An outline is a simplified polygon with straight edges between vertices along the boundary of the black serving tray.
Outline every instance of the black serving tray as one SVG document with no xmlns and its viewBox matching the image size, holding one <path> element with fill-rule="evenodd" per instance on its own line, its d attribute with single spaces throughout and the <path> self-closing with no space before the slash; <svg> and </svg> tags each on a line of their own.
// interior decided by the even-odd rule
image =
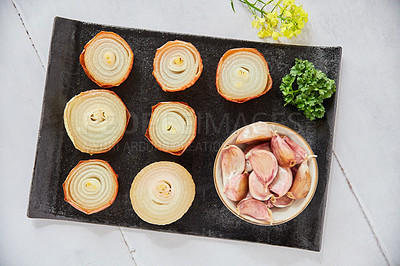
<svg viewBox="0 0 400 266">
<path fill-rule="evenodd" d="M 27 217 L 64 220 L 131 227 L 150 230 L 247 241 L 300 248 L 316 251 L 320 250 L 332 149 L 337 93 L 324 103 L 327 111 L 325 118 L 310 122 L 292 106 L 285 106 L 279 87 L 282 77 L 288 73 L 296 58 L 307 59 L 339 84 L 339 73 L 341 57 L 341 47 L 316 47 L 283 45 L 143 30 L 93 24 L 55 17 L 44 95 L 40 128 Z M 243 221 L 230 212 L 219 199 L 213 183 L 213 163 L 220 145 L 235 130 L 254 121 L 272 121 L 291 127 L 304 137 L 318 156 L 319 181 L 315 195 L 308 207 L 295 219 L 277 226 L 258 226 Z M 85 44 L 101 30 L 116 32 L 126 40 L 134 52 L 134 61 L 131 74 L 123 84 L 113 89 L 123 100 L 132 116 L 125 134 L 121 141 L 108 153 L 90 156 L 75 149 L 65 130 L 63 122 L 63 110 L 68 100 L 81 92 L 98 87 L 85 74 L 79 62 L 79 56 Z M 131 206 L 129 192 L 134 176 L 146 165 L 161 160 L 173 161 L 182 165 L 192 174 L 196 187 L 196 196 L 188 212 L 179 220 L 169 225 L 157 226 L 146 223 L 137 216 Z M 256 99 L 240 104 L 227 101 L 218 94 L 215 85 L 215 74 L 220 57 L 230 48 L 249 47 L 258 49 L 265 57 L 268 62 L 274 86 L 267 94 Z M 79 161 L 91 158 L 107 160 L 119 176 L 119 191 L 115 201 L 110 207 L 96 214 L 86 215 L 65 202 L 62 185 L 69 172 Z M 188 103 L 195 110 L 198 117 L 197 137 L 182 156 L 175 156 L 156 150 L 144 136 L 151 113 L 151 107 L 161 101 L 182 101 Z M 169 93 L 163 92 L 152 75 L 154 55 L 157 49 L 168 41 L 177 39 L 190 42 L 199 50 L 203 61 L 204 69 L 199 79 L 194 85 L 182 92 Z"/>
</svg>

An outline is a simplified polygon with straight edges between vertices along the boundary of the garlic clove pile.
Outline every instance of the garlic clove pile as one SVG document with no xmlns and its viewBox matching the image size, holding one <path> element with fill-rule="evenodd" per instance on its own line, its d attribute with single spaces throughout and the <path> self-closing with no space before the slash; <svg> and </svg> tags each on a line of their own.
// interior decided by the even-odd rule
<svg viewBox="0 0 400 266">
<path fill-rule="evenodd" d="M 246 173 L 242 173 L 244 174 L 239 174 L 229 179 L 224 189 L 225 194 L 230 200 L 235 201 L 239 201 L 246 197 L 247 194 L 249 189 L 248 190 L 249 185 L 248 178 L 248 174 Z"/>
<path fill-rule="evenodd" d="M 296 165 L 301 163 L 307 158 L 307 154 L 303 148 L 301 147 L 288 137 L 284 135 L 283 139 L 289 146 L 294 152 L 295 155 Z"/>
<path fill-rule="evenodd" d="M 249 191 L 252 197 L 258 200 L 265 201 L 269 199 L 272 195 L 272 194 L 269 190 L 267 185 L 263 184 L 257 176 L 254 171 L 250 173 L 248 180 L 248 185 Z"/>
<path fill-rule="evenodd" d="M 282 197 L 283 196 L 288 192 L 292 185 L 293 179 L 292 173 L 290 168 L 286 168 L 278 167 L 278 172 L 276 176 L 272 182 L 269 186 L 270 190 L 278 195 L 278 197 Z"/>
<path fill-rule="evenodd" d="M 225 188 L 230 178 L 242 173 L 245 169 L 245 157 L 243 151 L 238 147 L 234 145 L 228 145 L 228 146 L 224 148 L 221 152 L 221 166 L 224 186 Z"/>
<path fill-rule="evenodd" d="M 313 157 L 317 157 L 315 156 L 308 156 L 301 164 L 297 171 L 291 188 L 287 194 L 287 196 L 293 199 L 301 199 L 306 197 L 311 187 L 311 177 L 310 170 L 308 164 L 308 160 Z"/>
<path fill-rule="evenodd" d="M 289 198 L 289 197 L 285 195 L 283 196 L 278 198 L 273 196 L 270 200 L 271 204 L 275 207 L 282 208 L 287 207 L 293 204 L 294 203 L 294 199 Z"/>
<path fill-rule="evenodd" d="M 272 151 L 281 167 L 293 167 L 296 163 L 296 158 L 295 153 L 280 135 L 275 132 L 274 131 L 274 135 L 271 140 L 271 147 Z"/>
<path fill-rule="evenodd" d="M 250 155 L 249 160 L 253 170 L 257 176 L 263 184 L 270 184 L 275 177 L 278 171 L 278 164 L 277 160 L 274 155 L 270 152 L 263 150 L 259 150 L 257 151 L 256 151 Z"/>
<path fill-rule="evenodd" d="M 270 125 L 264 122 L 257 122 L 255 123 L 250 125 L 246 127 L 241 131 L 240 131 L 236 140 L 236 144 L 246 143 L 247 144 L 256 142 L 269 141 L 273 136 L 273 131 Z"/>
<path fill-rule="evenodd" d="M 240 216 L 241 215 L 246 215 L 254 218 L 260 221 L 262 221 L 266 223 L 271 224 L 273 223 L 272 213 L 270 209 L 268 208 L 266 204 L 258 200 L 251 198 L 246 198 L 239 202 L 237 206 L 237 210 Z"/>
<path fill-rule="evenodd" d="M 261 144 L 255 145 L 249 145 L 245 150 L 246 158 L 247 158 L 252 154 L 250 153 L 254 152 L 258 150 L 265 150 L 271 152 L 272 152 L 271 148 L 270 147 L 270 142 L 266 142 Z"/>
</svg>

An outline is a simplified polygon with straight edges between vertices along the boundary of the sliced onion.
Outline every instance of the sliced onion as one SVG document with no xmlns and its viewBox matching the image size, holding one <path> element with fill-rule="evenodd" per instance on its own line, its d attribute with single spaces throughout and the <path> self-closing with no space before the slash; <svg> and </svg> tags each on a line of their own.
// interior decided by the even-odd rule
<svg viewBox="0 0 400 266">
<path fill-rule="evenodd" d="M 157 49 L 153 64 L 153 75 L 163 90 L 169 92 L 182 91 L 194 84 L 200 76 L 203 68 L 202 60 L 198 51 L 192 44 L 187 42 L 177 40 L 175 41 L 169 41 L 161 47 Z"/>
<path fill-rule="evenodd" d="M 238 48 L 229 50 L 223 55 L 218 64 L 216 76 L 216 85 L 218 93 L 227 100 L 234 102 L 241 103 L 258 97 L 264 94 L 272 88 L 272 79 L 269 72 L 268 64 L 262 54 L 255 49 L 251 48 Z"/>
<path fill-rule="evenodd" d="M 101 31 L 92 39 L 86 44 L 80 56 L 80 62 L 87 76 L 94 82 L 101 87 L 108 88 L 120 85 L 129 75 L 132 68 L 134 55 L 128 43 L 121 37 L 117 33 Z"/>
<path fill-rule="evenodd" d="M 150 142 L 159 150 L 170 153 L 174 155 L 181 155 L 193 141 L 196 135 L 197 123 L 197 117 L 193 109 L 185 103 L 177 102 L 162 102 L 152 107 L 152 112 L 148 128 L 145 135 Z"/>
<path fill-rule="evenodd" d="M 187 212 L 193 201 L 195 196 L 195 185 L 189 172 L 182 166 L 174 162 L 162 161 L 150 164 L 141 170 L 134 179 L 131 186 L 130 195 L 132 206 L 137 215 L 143 220 L 152 224 L 162 225 L 169 224 L 178 220 Z"/>
<path fill-rule="evenodd" d="M 64 124 L 68 135 L 76 148 L 82 152 L 93 154 L 103 153 L 109 151 L 123 136 L 130 118 L 129 112 L 120 98 L 114 92 L 107 90 L 102 89 L 98 90 L 90 90 L 73 97 L 67 104 L 64 111 Z"/>
<path fill-rule="evenodd" d="M 78 210 L 88 214 L 92 214 L 105 209 L 113 203 L 116 197 L 118 190 L 118 185 L 117 176 L 108 162 L 97 159 L 91 159 L 93 160 L 80 161 L 70 172 L 63 185 L 64 194 L 65 200 Z"/>
</svg>

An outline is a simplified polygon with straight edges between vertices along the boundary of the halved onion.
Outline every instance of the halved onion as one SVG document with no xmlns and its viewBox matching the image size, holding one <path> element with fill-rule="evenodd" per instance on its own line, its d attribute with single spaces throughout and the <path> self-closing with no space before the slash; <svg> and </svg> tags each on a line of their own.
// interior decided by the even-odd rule
<svg viewBox="0 0 400 266">
<path fill-rule="evenodd" d="M 194 84 L 200 76 L 203 68 L 202 60 L 198 51 L 191 43 L 176 40 L 174 41 L 169 41 L 161 47 L 157 49 L 153 63 L 153 75 L 163 90 L 169 92 L 182 91 Z"/>
<path fill-rule="evenodd" d="M 221 96 L 230 101 L 240 103 L 256 98 L 264 94 L 272 88 L 272 79 L 269 72 L 268 64 L 262 54 L 255 49 L 251 48 L 238 48 L 229 50 L 222 56 L 217 67 L 216 82 L 217 91 Z"/>
<path fill-rule="evenodd" d="M 114 92 L 107 90 L 102 89 L 98 90 L 91 90 L 83 92 L 78 95 L 73 97 L 67 104 L 64 110 L 64 124 L 68 135 L 76 148 L 82 152 L 93 154 L 103 153 L 109 151 L 123 136 L 130 118 L 130 114 L 123 102 Z"/>
<path fill-rule="evenodd" d="M 117 176 L 108 162 L 97 159 L 91 159 L 93 160 L 80 161 L 70 172 L 63 185 L 64 195 L 64 199 L 75 208 L 87 214 L 92 214 L 108 208 L 114 201 L 118 191 L 118 185 Z"/>
<path fill-rule="evenodd" d="M 196 135 L 197 123 L 197 117 L 193 109 L 185 103 L 179 102 L 162 102 L 152 107 L 152 112 L 149 124 L 145 136 L 157 149 L 175 155 L 181 155 L 193 141 Z"/>
<path fill-rule="evenodd" d="M 132 68 L 134 55 L 130 47 L 126 41 L 116 33 L 102 31 L 86 44 L 80 56 L 80 62 L 87 76 L 94 82 L 101 87 L 106 88 L 117 86 L 124 82 L 129 75 Z"/>
<path fill-rule="evenodd" d="M 162 161 L 150 164 L 141 170 L 134 179 L 131 186 L 130 195 L 132 206 L 137 215 L 143 220 L 149 223 L 159 225 L 169 224 L 178 220 L 187 212 L 193 201 L 195 196 L 195 185 L 189 172 L 182 166 L 174 162 Z"/>
</svg>

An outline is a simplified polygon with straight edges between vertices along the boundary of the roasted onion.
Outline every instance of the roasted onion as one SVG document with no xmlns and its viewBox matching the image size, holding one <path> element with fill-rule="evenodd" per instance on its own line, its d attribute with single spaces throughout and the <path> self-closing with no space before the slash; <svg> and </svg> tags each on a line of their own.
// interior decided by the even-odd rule
<svg viewBox="0 0 400 266">
<path fill-rule="evenodd" d="M 216 76 L 216 85 L 218 93 L 227 100 L 234 102 L 241 103 L 258 97 L 264 94 L 272 88 L 272 79 L 269 72 L 268 64 L 262 54 L 255 49 L 251 48 L 239 48 L 229 50 L 223 55 L 218 64 Z"/>
<path fill-rule="evenodd" d="M 77 209 L 87 214 L 92 214 L 103 210 L 111 205 L 115 200 L 118 190 L 118 185 L 117 176 L 107 161 L 96 159 L 91 159 L 93 160 L 80 161 L 71 171 L 63 184 L 64 198 L 67 202 Z"/>
<path fill-rule="evenodd" d="M 194 84 L 200 76 L 203 68 L 202 61 L 199 51 L 190 43 L 176 40 L 174 41 L 169 41 L 161 47 L 157 49 L 153 64 L 153 75 L 163 90 L 169 92 L 182 91 Z"/>
<path fill-rule="evenodd" d="M 152 107 L 152 113 L 145 137 L 159 150 L 176 155 L 181 155 L 193 141 L 196 135 L 197 123 L 197 118 L 193 109 L 187 104 L 179 102 L 162 102 Z"/>
<path fill-rule="evenodd" d="M 87 76 L 94 82 L 101 87 L 106 88 L 117 86 L 124 82 L 129 75 L 132 68 L 134 55 L 128 43 L 121 37 L 117 33 L 101 31 L 92 39 L 86 44 L 80 56 L 80 62 Z"/>
<path fill-rule="evenodd" d="M 132 183 L 130 191 L 130 195 L 132 206 L 137 215 L 143 220 L 152 224 L 162 225 L 169 224 L 178 220 L 187 212 L 193 201 L 195 196 L 195 185 L 189 172 L 182 166 L 174 162 L 163 161 L 153 163 L 145 167 L 137 174 Z"/>
<path fill-rule="evenodd" d="M 121 99 L 113 92 L 107 90 L 102 89 L 98 90 L 91 90 L 83 92 L 78 95 L 73 97 L 67 104 L 64 111 L 64 124 L 68 135 L 76 148 L 82 152 L 93 154 L 103 153 L 109 151 L 123 136 L 130 118 L 130 114 Z"/>
</svg>

